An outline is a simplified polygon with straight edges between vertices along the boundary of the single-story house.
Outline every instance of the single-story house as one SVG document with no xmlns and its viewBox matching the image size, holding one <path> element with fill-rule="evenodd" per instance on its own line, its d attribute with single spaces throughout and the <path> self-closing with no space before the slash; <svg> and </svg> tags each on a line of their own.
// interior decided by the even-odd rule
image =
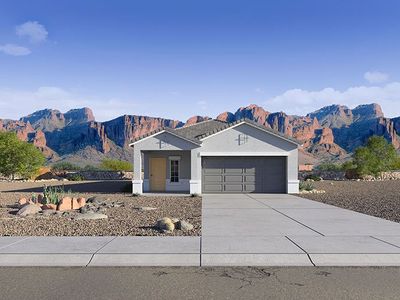
<svg viewBox="0 0 400 300">
<path fill-rule="evenodd" d="M 298 193 L 299 189 L 298 170 L 298 141 L 250 120 L 245 119 L 229 123 L 217 120 L 209 120 L 195 124 L 175 129 L 167 128 L 162 128 L 137 138 L 129 145 L 133 147 L 134 155 L 133 163 L 134 167 L 133 193 L 141 194 L 145 192 L 184 192 L 193 194 L 216 193 Z"/>
</svg>

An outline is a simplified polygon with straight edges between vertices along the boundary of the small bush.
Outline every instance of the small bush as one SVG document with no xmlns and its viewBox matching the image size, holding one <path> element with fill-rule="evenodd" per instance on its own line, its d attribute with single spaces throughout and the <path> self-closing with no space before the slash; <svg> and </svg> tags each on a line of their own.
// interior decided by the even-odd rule
<svg viewBox="0 0 400 300">
<path fill-rule="evenodd" d="M 110 159 L 105 159 L 101 161 L 100 167 L 101 169 L 111 171 L 131 171 L 133 170 L 133 166 L 130 162 L 126 161 Z"/>
<path fill-rule="evenodd" d="M 84 171 L 100 171 L 102 170 L 98 167 L 93 165 L 87 165 L 81 169 Z"/>
<path fill-rule="evenodd" d="M 51 166 L 51 170 L 54 171 L 77 171 L 81 169 L 78 165 L 73 164 L 69 162 L 58 162 L 60 163 L 56 163 Z"/>
<path fill-rule="evenodd" d="M 304 179 L 305 181 L 309 180 L 316 181 L 321 181 L 322 178 L 314 174 L 309 174 L 311 175 L 307 175 Z"/>
<path fill-rule="evenodd" d="M 342 166 L 340 164 L 334 163 L 322 163 L 316 167 L 317 170 L 324 171 L 342 171 Z"/>
<path fill-rule="evenodd" d="M 302 191 L 312 191 L 314 188 L 313 184 L 310 182 L 300 181 L 299 185 L 299 189 Z"/>
<path fill-rule="evenodd" d="M 66 193 L 63 187 L 55 186 L 44 186 L 43 189 L 44 203 L 43 204 L 49 203 L 57 205 L 61 199 L 68 195 L 70 196 L 73 193 L 69 189 Z"/>
</svg>

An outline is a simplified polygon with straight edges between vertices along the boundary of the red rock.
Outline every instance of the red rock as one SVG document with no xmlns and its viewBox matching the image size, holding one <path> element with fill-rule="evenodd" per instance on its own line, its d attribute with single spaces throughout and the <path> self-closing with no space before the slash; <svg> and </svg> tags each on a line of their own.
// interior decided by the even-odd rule
<svg viewBox="0 0 400 300">
<path fill-rule="evenodd" d="M 82 197 L 81 197 L 77 199 L 78 205 L 79 203 L 79 208 L 80 208 L 86 205 L 86 199 Z"/>
<path fill-rule="evenodd" d="M 75 210 L 80 208 L 81 207 L 79 203 L 78 202 L 77 198 L 72 198 L 72 203 L 71 201 L 72 209 L 73 209 Z"/>
<path fill-rule="evenodd" d="M 57 207 L 57 210 L 61 211 L 70 210 L 72 209 L 72 199 L 69 197 L 64 197 L 59 203 Z"/>
<path fill-rule="evenodd" d="M 28 202 L 29 201 L 25 198 L 20 198 L 18 201 L 19 206 L 22 206 L 27 204 Z"/>
<path fill-rule="evenodd" d="M 205 117 L 201 116 L 194 116 L 190 118 L 186 121 L 185 126 L 187 126 L 195 124 L 208 120 L 212 119 L 206 116 Z"/>
<path fill-rule="evenodd" d="M 49 204 L 45 204 L 41 207 L 43 211 L 44 210 L 55 210 L 57 209 L 57 205 L 50 203 Z"/>
</svg>

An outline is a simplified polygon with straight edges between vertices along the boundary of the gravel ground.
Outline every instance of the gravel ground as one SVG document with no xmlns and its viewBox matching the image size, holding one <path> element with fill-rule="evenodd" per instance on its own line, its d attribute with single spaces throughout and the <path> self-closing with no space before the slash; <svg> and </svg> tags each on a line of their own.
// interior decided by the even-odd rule
<svg viewBox="0 0 400 300">
<path fill-rule="evenodd" d="M 299 196 L 306 198 L 359 212 L 397 222 L 400 222 L 400 180 L 395 180 L 391 181 L 329 181 L 313 182 L 314 187 L 319 190 L 325 190 L 326 194 L 302 194 Z"/>
<path fill-rule="evenodd" d="M 105 194 L 93 193 L 79 193 L 79 196 L 87 198 L 94 196 L 99 196 L 109 198 L 106 203 L 121 203 L 123 207 L 117 207 L 107 208 L 104 213 L 108 216 L 108 219 L 98 220 L 72 220 L 73 213 L 68 216 L 59 216 L 55 215 L 47 216 L 18 217 L 11 213 L 18 211 L 13 207 L 20 197 L 28 197 L 32 194 L 29 192 L 0 192 L 0 236 L 124 236 L 128 235 L 137 236 L 190 235 L 196 236 L 201 234 L 201 197 L 167 196 L 158 196 L 134 197 L 130 194 L 116 193 Z M 162 233 L 153 228 L 156 220 L 163 217 L 172 217 L 185 220 L 194 225 L 194 229 L 188 232 L 176 230 L 172 233 Z M 142 206 L 156 207 L 158 210 L 148 211 L 139 211 L 134 208 Z"/>
</svg>

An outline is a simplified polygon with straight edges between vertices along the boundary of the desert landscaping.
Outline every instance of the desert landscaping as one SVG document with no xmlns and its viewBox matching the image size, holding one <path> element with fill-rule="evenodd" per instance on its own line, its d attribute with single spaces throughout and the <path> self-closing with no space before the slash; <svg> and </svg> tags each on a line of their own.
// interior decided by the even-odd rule
<svg viewBox="0 0 400 300">
<path fill-rule="evenodd" d="M 125 236 L 200 235 L 201 231 L 201 198 L 188 196 L 134 196 L 128 193 L 112 190 L 125 186 L 128 182 L 111 182 L 84 182 L 72 184 L 66 184 L 57 188 L 51 187 L 61 184 L 56 182 L 45 183 L 41 182 L 0 182 L 0 236 Z M 97 186 L 102 186 L 103 191 L 107 190 L 108 184 L 110 192 L 104 193 L 96 191 Z M 44 184 L 48 184 L 47 193 L 42 191 Z"/>
<path fill-rule="evenodd" d="M 326 191 L 323 193 L 310 193 L 300 194 L 300 196 L 306 198 L 317 201 L 351 210 L 397 222 L 400 222 L 400 180 L 370 181 L 342 180 L 344 181 L 330 181 L 329 180 L 312 182 L 313 187 L 320 191 Z"/>
</svg>

